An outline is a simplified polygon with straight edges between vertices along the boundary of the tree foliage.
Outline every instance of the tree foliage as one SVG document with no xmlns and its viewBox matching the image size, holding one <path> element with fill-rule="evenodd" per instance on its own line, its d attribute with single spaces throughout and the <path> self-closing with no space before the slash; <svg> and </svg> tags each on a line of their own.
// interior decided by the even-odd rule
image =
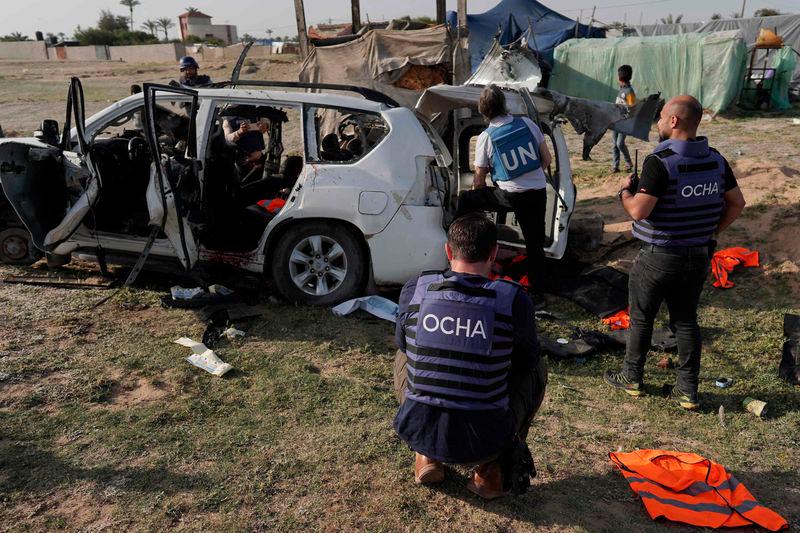
<svg viewBox="0 0 800 533">
<path fill-rule="evenodd" d="M 722 15 L 718 13 L 714 13 L 710 18 L 710 20 L 720 20 L 722 19 Z"/>
<path fill-rule="evenodd" d="M 678 24 L 682 21 L 683 15 L 681 14 L 676 17 L 673 18 L 673 14 L 669 14 L 666 18 L 661 18 L 660 20 L 662 24 Z"/>
<path fill-rule="evenodd" d="M 157 37 L 150 33 L 143 31 L 130 31 L 128 24 L 128 17 L 114 15 L 110 10 L 101 10 L 98 21 L 97 27 L 83 29 L 78 25 L 73 36 L 83 45 L 107 45 L 112 46 L 119 45 L 150 44 L 158 42 Z"/>
<path fill-rule="evenodd" d="M 158 25 L 164 32 L 164 40 L 169 41 L 168 32 L 169 29 L 175 26 L 175 25 L 172 19 L 168 17 L 162 17 L 156 20 Z"/>
<path fill-rule="evenodd" d="M 776 16 L 784 14 L 775 9 L 769 8 L 762 8 L 755 11 L 754 17 L 761 17 Z"/>
<path fill-rule="evenodd" d="M 128 8 L 130 13 L 129 21 L 130 23 L 130 31 L 134 32 L 133 13 L 134 8 L 142 3 L 138 0 L 120 0 L 120 4 Z"/>
<path fill-rule="evenodd" d="M 4 42 L 27 41 L 31 39 L 27 36 L 19 32 L 11 32 L 13 33 L 0 37 L 0 41 Z"/>
</svg>

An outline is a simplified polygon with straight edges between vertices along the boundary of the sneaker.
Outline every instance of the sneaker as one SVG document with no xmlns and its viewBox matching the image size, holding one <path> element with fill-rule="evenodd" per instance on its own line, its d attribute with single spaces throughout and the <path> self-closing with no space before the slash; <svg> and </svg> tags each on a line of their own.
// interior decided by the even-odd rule
<svg viewBox="0 0 800 533">
<path fill-rule="evenodd" d="M 444 468 L 442 463 L 433 460 L 421 454 L 416 453 L 415 464 L 415 482 L 418 484 L 429 484 L 438 483 L 444 480 Z"/>
<path fill-rule="evenodd" d="M 682 408 L 688 410 L 697 410 L 700 406 L 697 393 L 689 394 L 683 392 L 676 388 L 674 388 L 671 397 L 675 399 Z"/>
<path fill-rule="evenodd" d="M 621 373 L 614 373 L 610 371 L 606 371 L 604 374 L 604 381 L 612 387 L 622 390 L 632 396 L 640 396 L 644 394 L 643 385 L 641 382 L 635 382 L 630 380 Z"/>
</svg>

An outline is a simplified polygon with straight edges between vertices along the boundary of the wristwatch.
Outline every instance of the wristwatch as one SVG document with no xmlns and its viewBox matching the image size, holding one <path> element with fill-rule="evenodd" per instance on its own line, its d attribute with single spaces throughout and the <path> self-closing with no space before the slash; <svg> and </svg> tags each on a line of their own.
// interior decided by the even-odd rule
<svg viewBox="0 0 800 533">
<path fill-rule="evenodd" d="M 620 189 L 617 194 L 619 200 L 622 201 L 622 196 L 623 192 L 628 190 L 628 189 L 624 187 Z"/>
</svg>

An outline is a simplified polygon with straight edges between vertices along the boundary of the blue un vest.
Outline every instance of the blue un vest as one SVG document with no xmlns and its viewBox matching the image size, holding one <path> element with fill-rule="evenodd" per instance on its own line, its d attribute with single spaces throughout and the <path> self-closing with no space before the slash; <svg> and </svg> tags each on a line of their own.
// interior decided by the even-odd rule
<svg viewBox="0 0 800 533">
<path fill-rule="evenodd" d="M 405 321 L 407 365 L 407 399 L 435 406 L 465 410 L 484 410 L 508 407 L 507 379 L 513 347 L 512 304 L 519 288 L 516 284 L 504 280 L 486 281 L 479 286 L 455 277 L 447 278 L 441 273 L 423 273 L 417 283 L 415 293 L 409 304 L 409 315 Z"/>
<path fill-rule="evenodd" d="M 669 181 L 666 191 L 658 200 L 651 214 L 646 218 L 633 224 L 633 235 L 644 242 L 660 246 L 700 246 L 708 244 L 712 239 L 724 209 L 725 161 L 719 153 L 709 148 L 707 138 L 699 137 L 694 141 L 667 140 L 658 145 L 651 157 L 658 157 L 664 165 L 669 175 Z"/>
<path fill-rule="evenodd" d="M 492 181 L 508 181 L 540 168 L 539 144 L 527 124 L 520 117 L 515 117 L 510 123 L 500 126 L 490 126 L 485 130 L 491 139 L 493 148 L 492 167 Z"/>
</svg>

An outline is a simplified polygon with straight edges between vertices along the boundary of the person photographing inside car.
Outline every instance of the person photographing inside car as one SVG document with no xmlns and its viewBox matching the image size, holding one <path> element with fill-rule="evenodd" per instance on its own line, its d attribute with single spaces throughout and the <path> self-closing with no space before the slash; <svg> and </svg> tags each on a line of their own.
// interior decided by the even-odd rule
<svg viewBox="0 0 800 533">
<path fill-rule="evenodd" d="M 423 484 L 441 482 L 444 478 L 443 462 L 478 465 L 467 488 L 487 500 L 525 491 L 535 471 L 526 440 L 531 421 L 543 402 L 547 380 L 547 368 L 539 350 L 533 304 L 524 290 L 517 283 L 501 280 L 491 281 L 488 277 L 497 252 L 497 227 L 482 214 L 474 213 L 456 219 L 449 228 L 445 250 L 451 267 L 445 272 L 425 272 L 405 285 L 401 293 L 396 331 L 395 390 L 400 406 L 394 421 L 394 429 L 415 453 L 415 482 Z"/>
<path fill-rule="evenodd" d="M 645 160 L 640 180 L 627 179 L 618 194 L 623 207 L 633 220 L 633 235 L 643 243 L 629 276 L 630 332 L 622 372 L 605 372 L 604 379 L 608 384 L 633 396 L 638 396 L 644 393 L 643 377 L 645 360 L 651 341 L 654 321 L 663 301 L 667 304 L 671 328 L 676 333 L 679 362 L 676 370 L 677 382 L 673 395 L 683 409 L 699 408 L 698 390 L 701 350 L 701 334 L 697 319 L 697 308 L 716 243 L 716 235 L 728 227 L 742 212 L 745 201 L 729 164 L 721 154 L 709 146 L 708 138 L 696 136 L 703 113 L 702 106 L 693 96 L 673 97 L 663 108 L 657 125 L 661 142 Z"/>
<path fill-rule="evenodd" d="M 544 250 L 546 197 L 546 177 L 544 171 L 552 162 L 552 157 L 539 127 L 527 117 L 514 117 L 507 112 L 505 93 L 498 86 L 491 84 L 484 88 L 478 104 L 478 110 L 490 126 L 479 136 L 476 144 L 474 164 L 475 168 L 473 189 L 459 194 L 456 217 L 475 211 L 513 211 L 524 237 L 527 256 L 527 273 L 529 288 L 537 304 L 541 302 L 545 279 L 545 257 Z M 496 187 L 486 187 L 486 179 L 489 174 Z"/>
</svg>

